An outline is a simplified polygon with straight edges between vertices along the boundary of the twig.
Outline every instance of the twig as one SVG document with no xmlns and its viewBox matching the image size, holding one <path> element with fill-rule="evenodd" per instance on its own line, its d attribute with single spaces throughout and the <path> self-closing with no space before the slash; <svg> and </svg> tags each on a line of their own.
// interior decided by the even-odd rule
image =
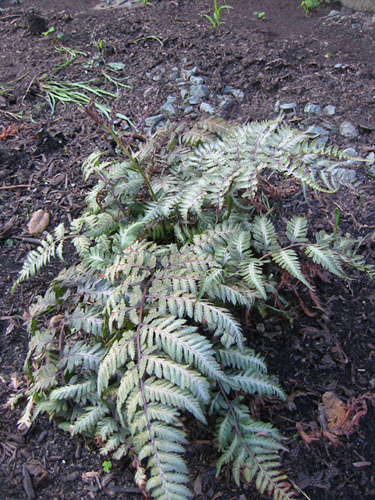
<svg viewBox="0 0 375 500">
<path fill-rule="evenodd" d="M 41 244 L 41 241 L 35 238 L 34 238 L 23 236 L 12 235 L 11 238 L 23 241 L 29 243 L 39 245 Z"/>
<path fill-rule="evenodd" d="M 9 190 L 21 188 L 31 188 L 31 185 L 27 185 L 19 184 L 21 185 L 5 186 L 0 186 L 0 190 Z"/>
</svg>

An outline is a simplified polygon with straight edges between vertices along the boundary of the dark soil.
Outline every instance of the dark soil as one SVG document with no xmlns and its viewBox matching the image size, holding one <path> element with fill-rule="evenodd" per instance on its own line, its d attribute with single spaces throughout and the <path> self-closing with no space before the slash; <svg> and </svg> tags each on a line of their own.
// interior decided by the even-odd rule
<svg viewBox="0 0 375 500">
<path fill-rule="evenodd" d="M 355 148 L 362 157 L 375 149 L 375 27 L 370 14 L 349 12 L 345 20 L 326 17 L 331 7 L 322 6 L 306 18 L 298 0 L 229 0 L 234 10 L 221 13 L 225 24 L 213 30 L 201 13 L 210 13 L 213 2 L 201 0 L 154 0 L 154 7 L 93 9 L 100 0 L 25 0 L 24 5 L 11 6 L 11 0 L 2 0 L 0 20 L 0 200 L 1 276 L 2 303 L 0 335 L 0 478 L 1 500 L 105 498 L 130 499 L 141 497 L 134 486 L 131 464 L 114 464 L 110 474 L 103 473 L 102 460 L 94 443 L 70 437 L 42 416 L 24 436 L 16 430 L 23 404 L 17 405 L 14 411 L 4 405 L 10 397 L 24 388 L 23 366 L 29 338 L 23 326 L 22 314 L 56 271 L 51 266 L 37 278 L 19 287 L 15 296 L 8 292 L 28 251 L 35 247 L 39 239 L 26 231 L 31 214 L 42 207 L 51 214 L 50 228 L 79 215 L 88 186 L 81 180 L 80 165 L 97 148 L 113 156 L 113 148 L 97 124 L 90 119 L 81 107 L 58 104 L 52 116 L 43 91 L 43 75 L 70 82 L 96 79 L 98 86 L 104 86 L 103 74 L 109 62 L 121 62 L 126 65 L 119 75 L 130 85 L 116 106 L 135 123 L 157 112 L 169 94 L 180 95 L 176 82 L 168 77 L 175 67 L 189 69 L 196 66 L 213 94 L 221 93 L 227 84 L 244 91 L 244 99 L 235 101 L 220 114 L 225 118 L 242 122 L 273 117 L 275 102 L 297 102 L 297 108 L 285 118 L 296 126 L 307 118 L 302 109 L 307 102 L 338 107 L 335 116 L 324 116 L 324 124 L 331 127 L 330 144 Z M 277 378 L 288 394 L 287 402 L 253 400 L 254 416 L 273 422 L 287 438 L 288 452 L 283 455 L 284 468 L 290 479 L 313 500 L 375 499 L 375 410 L 374 406 L 375 378 L 375 284 L 360 276 L 348 283 L 317 278 L 317 292 L 325 312 L 319 310 L 309 296 L 302 295 L 303 309 L 291 292 L 289 317 L 252 318 L 248 330 L 249 343 L 266 358 L 271 375 Z M 340 209 L 340 231 L 364 239 L 361 251 L 374 264 L 375 226 L 375 180 L 365 175 L 367 166 L 355 165 L 363 184 L 361 197 L 342 191 L 330 200 L 312 201 L 307 208 L 314 230 L 335 225 L 335 207 Z M 209 435 L 196 431 L 188 453 L 193 488 L 197 499 L 265 499 L 251 487 L 236 488 L 225 472 L 215 480 L 215 454 Z M 367 411 L 336 447 L 332 444 L 319 417 L 323 393 L 333 390 L 343 402 L 366 396 Z M 82 51 L 74 63 L 58 71 L 52 69 L 66 60 L 56 49 L 63 46 Z M 359 128 L 359 138 L 348 141 L 336 131 L 342 120 L 349 120 Z M 299 424 L 307 434 L 319 437 L 307 446 L 296 429 Z M 281 214 L 291 210 L 282 198 L 275 200 Z M 257 19 L 253 11 L 265 11 L 266 20 Z M 56 32 L 46 37 L 40 33 L 53 26 Z M 103 53 L 99 54 L 98 41 L 105 40 Z M 321 118 L 313 117 L 311 123 L 323 123 Z M 113 91 L 115 87 L 107 82 L 106 89 Z M 63 39 L 54 38 L 61 31 Z"/>
</svg>

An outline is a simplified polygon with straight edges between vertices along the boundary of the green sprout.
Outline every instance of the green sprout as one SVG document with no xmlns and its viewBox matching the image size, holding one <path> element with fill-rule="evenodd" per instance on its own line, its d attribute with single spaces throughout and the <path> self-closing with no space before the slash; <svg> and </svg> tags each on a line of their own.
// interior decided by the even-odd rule
<svg viewBox="0 0 375 500">
<path fill-rule="evenodd" d="M 254 16 L 258 17 L 257 18 L 261 20 L 265 20 L 266 13 L 264 11 L 260 12 L 255 11 L 254 13 L 253 11 Z"/>
<path fill-rule="evenodd" d="M 306 13 L 312 9 L 315 8 L 319 7 L 320 3 L 321 5 L 321 0 L 303 0 L 300 5 L 303 7 L 305 13 Z"/>
<path fill-rule="evenodd" d="M 104 460 L 106 461 L 103 461 L 102 466 L 104 472 L 107 473 L 109 472 L 112 467 L 112 462 L 108 460 Z"/>
<path fill-rule="evenodd" d="M 218 0 L 214 0 L 214 11 L 213 16 L 211 16 L 207 14 L 203 14 L 210 22 L 212 27 L 214 28 L 219 27 L 222 23 L 223 25 L 223 21 L 220 21 L 220 14 L 223 9 L 231 9 L 234 7 L 227 5 L 223 5 L 219 7 L 217 1 Z"/>
</svg>

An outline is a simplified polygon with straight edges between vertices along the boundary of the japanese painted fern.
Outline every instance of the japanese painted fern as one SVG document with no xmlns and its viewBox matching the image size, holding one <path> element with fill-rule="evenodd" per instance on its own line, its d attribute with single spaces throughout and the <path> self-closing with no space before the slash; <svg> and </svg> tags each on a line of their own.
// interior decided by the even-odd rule
<svg viewBox="0 0 375 500">
<path fill-rule="evenodd" d="M 270 424 L 254 421 L 247 402 L 253 394 L 284 397 L 282 389 L 268 377 L 264 360 L 247 346 L 241 327 L 233 311 L 240 307 L 250 309 L 277 294 L 277 276 L 285 271 L 311 289 L 310 279 L 302 272 L 302 262 L 308 259 L 341 277 L 346 277 L 345 268 L 349 265 L 374 275 L 374 271 L 356 254 L 354 241 L 321 231 L 309 240 L 307 219 L 301 216 L 293 216 L 280 231 L 272 220 L 272 212 L 264 213 L 264 194 L 260 193 L 261 180 L 273 178 L 277 186 L 280 174 L 320 192 L 333 192 L 347 182 L 341 159 L 344 155 L 335 148 L 323 149 L 304 135 L 274 121 L 234 127 L 212 119 L 208 126 L 197 127 L 190 133 L 173 128 L 173 138 L 159 145 L 156 154 L 149 145 L 121 162 L 102 162 L 99 154 L 93 154 L 83 167 L 84 177 L 97 176 L 97 185 L 87 195 L 87 210 L 66 229 L 61 224 L 38 249 L 29 254 L 16 285 L 33 275 L 55 255 L 62 257 L 64 243 L 72 240 L 78 255 L 78 263 L 63 270 L 51 283 L 46 293 L 30 309 L 30 347 L 25 366 L 32 383 L 27 408 L 20 424 L 28 426 L 42 410 L 58 418 L 62 427 L 75 434 L 97 437 L 103 452 L 117 458 L 130 454 L 136 467 L 136 481 L 146 496 L 169 500 L 183 500 L 191 497 L 188 472 L 183 456 L 188 439 L 180 418 L 188 412 L 204 425 L 209 420 L 216 422 L 216 442 L 221 455 L 218 462 L 218 474 L 222 465 L 231 464 L 235 481 L 254 479 L 260 492 L 266 492 L 276 499 L 293 499 L 296 495 L 280 469 L 281 436 Z"/>
</svg>

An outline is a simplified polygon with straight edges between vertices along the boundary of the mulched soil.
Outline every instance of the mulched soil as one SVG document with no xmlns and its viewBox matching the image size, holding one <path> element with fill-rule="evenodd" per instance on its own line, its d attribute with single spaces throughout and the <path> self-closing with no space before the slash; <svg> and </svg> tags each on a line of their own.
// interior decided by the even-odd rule
<svg viewBox="0 0 375 500">
<path fill-rule="evenodd" d="M 286 119 L 297 126 L 307 116 L 302 112 L 306 102 L 337 106 L 337 114 L 324 120 L 332 129 L 330 144 L 355 148 L 362 157 L 375 149 L 375 25 L 370 14 L 346 11 L 348 16 L 341 22 L 327 16 L 332 6 L 322 6 L 306 18 L 298 0 L 230 0 L 233 10 L 222 14 L 225 24 L 213 30 L 201 13 L 210 13 L 213 3 L 202 0 L 154 1 L 156 7 L 106 8 L 97 0 L 25 0 L 24 5 L 12 6 L 10 0 L 2 0 L 0 20 L 0 197 L 1 201 L 0 226 L 1 249 L 0 280 L 2 303 L 0 330 L 0 496 L 1 500 L 105 498 L 130 499 L 141 497 L 133 484 L 131 464 L 114 464 L 110 474 L 103 473 L 102 460 L 94 444 L 81 438 L 71 438 L 42 416 L 25 436 L 17 431 L 17 422 L 22 410 L 21 404 L 12 411 L 3 405 L 24 386 L 22 369 L 29 339 L 23 327 L 22 313 L 55 273 L 52 265 L 39 277 L 19 287 L 15 296 L 8 292 L 28 251 L 35 248 L 36 238 L 28 235 L 27 224 L 33 211 L 44 207 L 51 215 L 50 229 L 62 221 L 69 221 L 80 213 L 88 186 L 81 180 L 80 165 L 97 148 L 113 156 L 113 148 L 96 124 L 77 106 L 58 104 L 52 116 L 43 92 L 43 75 L 72 82 L 94 79 L 103 86 L 103 74 L 109 62 L 125 63 L 121 75 L 132 88 L 125 90 L 117 108 L 136 123 L 157 112 L 169 94 L 180 95 L 176 82 L 168 77 L 174 67 L 189 69 L 196 66 L 213 94 L 222 93 L 226 84 L 243 90 L 245 98 L 221 112 L 224 118 L 242 122 L 273 117 L 275 102 L 297 102 L 298 108 Z M 325 311 L 318 310 L 309 296 L 301 295 L 306 314 L 291 292 L 289 317 L 252 317 L 247 332 L 250 344 L 266 357 L 270 372 L 288 392 L 288 402 L 252 400 L 254 415 L 275 424 L 287 438 L 283 462 L 286 473 L 312 500 L 375 499 L 375 337 L 375 284 L 360 276 L 349 283 L 317 278 L 317 292 Z M 353 236 L 366 237 L 360 251 L 374 264 L 375 226 L 375 202 L 374 179 L 364 175 L 367 166 L 357 165 L 358 175 L 363 181 L 361 197 L 343 192 L 330 199 L 309 201 L 309 217 L 315 230 L 334 226 L 335 207 L 340 209 L 340 230 Z M 195 499 L 265 499 L 252 486 L 236 488 L 225 471 L 215 480 L 215 455 L 208 435 L 199 430 L 191 438 L 188 454 Z M 334 446 L 321 418 L 322 394 L 333 390 L 342 401 L 354 400 L 354 410 L 364 414 Z M 52 69 L 65 60 L 56 49 L 62 46 L 85 52 L 72 64 L 58 71 Z M 337 127 L 346 118 L 359 127 L 359 138 L 349 141 L 337 133 Z M 280 214 L 289 214 L 296 207 L 277 194 L 275 202 Z M 296 427 L 318 439 L 306 445 Z M 267 20 L 258 20 L 252 12 L 265 11 Z M 45 37 L 39 33 L 54 26 L 55 33 Z M 105 40 L 104 54 L 99 54 L 98 41 Z M 62 31 L 62 40 L 53 36 Z M 114 91 L 108 81 L 105 88 Z"/>
</svg>

